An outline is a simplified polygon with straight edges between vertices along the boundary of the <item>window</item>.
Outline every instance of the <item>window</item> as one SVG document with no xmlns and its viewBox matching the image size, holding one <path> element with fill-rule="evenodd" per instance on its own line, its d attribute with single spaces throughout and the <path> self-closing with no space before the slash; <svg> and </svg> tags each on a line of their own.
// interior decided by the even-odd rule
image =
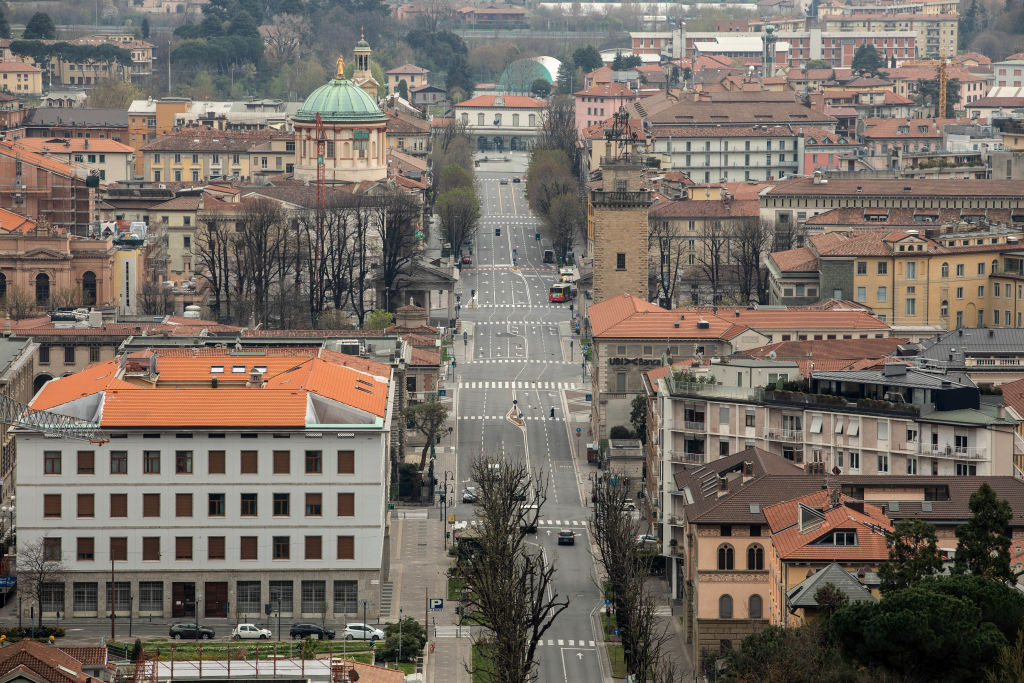
<svg viewBox="0 0 1024 683">
<path fill-rule="evenodd" d="M 260 614 L 263 608 L 261 597 L 261 581 L 236 581 L 237 612 L 243 614 Z"/>
<path fill-rule="evenodd" d="M 305 536 L 305 560 L 318 560 L 322 559 L 322 536 Z"/>
<path fill-rule="evenodd" d="M 114 561 L 127 561 L 127 537 L 112 537 L 109 539 L 110 547 L 110 559 Z"/>
<path fill-rule="evenodd" d="M 241 451 L 240 458 L 240 474 L 258 474 L 258 452 L 249 450 L 251 451 Z"/>
<path fill-rule="evenodd" d="M 244 536 L 240 538 L 240 560 L 256 560 L 258 555 L 258 544 L 257 537 L 253 536 Z"/>
<path fill-rule="evenodd" d="M 44 451 L 44 474 L 61 474 L 61 457 L 62 455 L 60 451 Z"/>
<path fill-rule="evenodd" d="M 208 451 L 208 474 L 225 474 L 226 472 L 225 451 Z"/>
<path fill-rule="evenodd" d="M 626 270 L 626 253 L 616 253 L 616 270 Z"/>
<path fill-rule="evenodd" d="M 753 619 L 761 619 L 763 612 L 763 602 L 761 596 L 756 594 L 750 596 L 748 604 L 748 618 Z"/>
<path fill-rule="evenodd" d="M 305 512 L 306 516 L 322 516 L 322 493 L 305 493 Z"/>
<path fill-rule="evenodd" d="M 40 364 L 49 364 L 50 360 L 50 351 L 49 347 L 45 345 L 41 345 L 39 349 L 39 360 Z"/>
<path fill-rule="evenodd" d="M 354 536 L 349 535 L 345 536 L 337 536 L 337 559 L 342 560 L 354 560 Z"/>
<path fill-rule="evenodd" d="M 355 516 L 354 493 L 337 493 L 338 512 L 338 516 L 343 517 Z"/>
<path fill-rule="evenodd" d="M 290 474 L 290 451 L 273 451 L 273 474 Z"/>
<path fill-rule="evenodd" d="M 338 463 L 337 474 L 355 474 L 354 451 L 349 450 L 347 451 L 338 451 Z"/>
<path fill-rule="evenodd" d="M 734 550 L 732 546 L 724 543 L 723 545 L 719 546 L 717 554 L 717 565 L 719 570 L 734 570 Z"/>
<path fill-rule="evenodd" d="M 75 582 L 73 585 L 73 610 L 76 612 L 97 612 L 98 608 L 98 585 L 94 582 Z"/>
<path fill-rule="evenodd" d="M 977 265 L 977 274 L 980 275 L 985 275 L 986 268 L 986 264 L 983 262 L 979 262 Z"/>
<path fill-rule="evenodd" d="M 756 544 L 748 547 L 747 552 L 747 570 L 764 570 L 764 551 L 761 546 Z"/>
<path fill-rule="evenodd" d="M 745 416 L 745 427 L 755 427 L 755 408 L 747 408 Z"/>
<path fill-rule="evenodd" d="M 176 451 L 176 474 L 191 474 L 193 471 L 193 451 Z"/>
<path fill-rule="evenodd" d="M 732 536 L 732 529 L 731 525 L 720 525 L 720 536 L 727 537 Z"/>
<path fill-rule="evenodd" d="M 143 561 L 160 561 L 160 537 L 145 537 L 142 539 L 143 553 Z"/>
<path fill-rule="evenodd" d="M 242 493 L 240 499 L 241 506 L 240 511 L 241 516 L 257 516 L 257 493 Z"/>
<path fill-rule="evenodd" d="M 856 266 L 858 276 L 859 275 L 867 275 L 867 267 L 868 265 L 866 261 L 857 261 Z"/>
<path fill-rule="evenodd" d="M 725 594 L 719 597 L 719 619 L 728 619 L 733 617 L 733 602 L 731 597 L 729 594 Z"/>
<path fill-rule="evenodd" d="M 906 264 L 906 280 L 916 280 L 917 268 L 917 261 L 908 261 Z"/>
<path fill-rule="evenodd" d="M 193 497 L 191 493 L 175 493 L 175 503 L 176 517 L 193 517 Z"/>
<path fill-rule="evenodd" d="M 977 296 L 982 299 L 985 295 L 985 289 L 984 285 L 979 285 L 977 289 L 978 292 Z"/>
<path fill-rule="evenodd" d="M 887 275 L 887 267 L 888 263 L 884 261 L 879 261 L 877 264 L 877 275 Z"/>
<path fill-rule="evenodd" d="M 358 582 L 354 580 L 334 580 L 334 610 L 335 614 L 350 614 L 357 612 L 358 600 Z"/>
<path fill-rule="evenodd" d="M 849 465 L 850 469 L 855 470 L 860 470 L 859 457 L 859 453 L 855 451 L 851 451 L 848 453 L 849 457 Z"/>
<path fill-rule="evenodd" d="M 301 611 L 305 613 L 320 614 L 326 609 L 326 582 L 322 580 L 305 580 L 301 582 Z"/>
<path fill-rule="evenodd" d="M 286 536 L 275 536 L 273 539 L 273 559 L 278 560 L 286 560 L 290 558 L 290 538 Z"/>
<path fill-rule="evenodd" d="M 160 474 L 160 451 L 144 451 L 144 467 L 143 472 L 149 474 Z"/>
<path fill-rule="evenodd" d="M 917 466 L 917 458 L 913 457 L 908 457 L 906 461 L 906 467 L 908 475 L 916 475 L 918 471 Z"/>
<path fill-rule="evenodd" d="M 225 537 L 221 536 L 210 536 L 208 539 L 208 551 L 207 555 L 209 560 L 225 560 Z"/>
<path fill-rule="evenodd" d="M 95 559 L 94 554 L 94 538 L 90 537 L 78 537 L 77 542 L 76 559 L 79 561 L 91 561 Z"/>
<path fill-rule="evenodd" d="M 889 473 L 889 458 L 888 454 L 878 454 L 878 473 L 880 474 Z"/>
<path fill-rule="evenodd" d="M 993 285 L 993 294 L 996 298 L 997 297 L 1001 296 L 1001 283 L 997 282 L 996 281 Z"/>
<path fill-rule="evenodd" d="M 975 464 L 961 463 L 955 463 L 955 474 L 958 476 L 976 476 L 977 473 Z"/>
<path fill-rule="evenodd" d="M 43 555 L 45 560 L 58 562 L 62 560 L 62 543 L 61 538 L 44 537 L 43 542 Z"/>
<path fill-rule="evenodd" d="M 956 267 L 956 276 L 959 277 L 964 277 L 965 273 L 965 268 L 964 264 L 957 264 Z"/>
<path fill-rule="evenodd" d="M 916 298 L 907 298 L 905 301 L 905 310 L 907 316 L 916 316 Z"/>
<path fill-rule="evenodd" d="M 269 598 L 272 608 L 280 612 L 289 613 L 293 611 L 293 585 L 292 581 L 269 581 Z"/>
<path fill-rule="evenodd" d="M 139 581 L 139 608 L 140 612 L 157 612 L 162 613 L 163 609 L 163 581 Z"/>
<path fill-rule="evenodd" d="M 110 474 L 127 474 L 128 469 L 127 456 L 127 451 L 112 451 L 110 455 Z"/>
<path fill-rule="evenodd" d="M 949 264 L 944 262 L 941 266 L 941 277 L 945 279 L 949 277 Z"/>
<path fill-rule="evenodd" d="M 95 455 L 94 451 L 78 451 L 77 456 L 77 474 L 95 474 Z"/>
<path fill-rule="evenodd" d="M 143 496 L 143 517 L 160 517 L 160 493 L 145 493 Z"/>
<path fill-rule="evenodd" d="M 955 291 L 956 295 L 956 299 L 961 300 L 964 298 L 964 288 L 962 287 L 957 287 Z M 958 316 L 960 316 L 962 312 L 958 312 Z"/>
<path fill-rule="evenodd" d="M 305 472 L 308 474 L 312 473 L 319 474 L 323 472 L 322 463 L 322 452 L 318 450 L 312 451 L 313 450 L 305 452 Z"/>
<path fill-rule="evenodd" d="M 856 289 L 856 301 L 861 302 L 866 302 L 867 298 L 866 291 L 866 287 L 862 286 L 858 286 Z"/>
<path fill-rule="evenodd" d="M 75 362 L 75 346 L 64 346 L 64 365 L 73 365 Z"/>
<path fill-rule="evenodd" d="M 115 517 L 120 518 L 127 517 L 127 494 L 121 493 L 112 493 L 110 496 L 110 517 L 115 518 Z"/>
<path fill-rule="evenodd" d="M 43 504 L 44 518 L 60 518 L 62 514 L 61 494 L 44 494 L 43 499 Z"/>
<path fill-rule="evenodd" d="M 225 516 L 225 493 L 208 493 L 208 516 L 213 517 L 218 517 Z"/>
<path fill-rule="evenodd" d="M 273 516 L 288 516 L 290 513 L 290 495 L 287 493 L 273 493 Z"/>
<path fill-rule="evenodd" d="M 95 516 L 95 503 L 94 494 L 77 494 L 77 517 L 82 518 L 91 518 Z"/>
</svg>

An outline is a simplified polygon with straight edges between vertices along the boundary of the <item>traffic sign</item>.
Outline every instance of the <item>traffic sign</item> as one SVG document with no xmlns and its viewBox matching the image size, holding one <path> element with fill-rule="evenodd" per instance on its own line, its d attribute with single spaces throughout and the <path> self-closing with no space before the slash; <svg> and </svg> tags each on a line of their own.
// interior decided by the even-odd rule
<svg viewBox="0 0 1024 683">
<path fill-rule="evenodd" d="M 430 611 L 443 611 L 443 606 L 444 600 L 440 598 L 430 598 L 429 601 L 429 607 Z"/>
<path fill-rule="evenodd" d="M 453 514 L 449 514 L 448 516 L 448 520 L 447 520 L 449 524 L 453 524 L 455 521 L 455 515 Z"/>
<path fill-rule="evenodd" d="M 605 601 L 604 601 L 606 606 L 611 604 L 611 603 L 610 599 L 605 599 Z"/>
<path fill-rule="evenodd" d="M 619 631 L 618 629 L 614 629 L 613 632 L 613 636 L 619 636 Z"/>
<path fill-rule="evenodd" d="M 443 397 L 446 396 L 446 389 L 439 389 L 439 396 Z"/>
<path fill-rule="evenodd" d="M 576 434 L 579 435 L 581 434 L 581 429 L 582 428 L 578 427 L 576 429 Z"/>
<path fill-rule="evenodd" d="M 590 402 L 592 401 L 592 394 L 585 394 L 585 401 Z"/>
</svg>

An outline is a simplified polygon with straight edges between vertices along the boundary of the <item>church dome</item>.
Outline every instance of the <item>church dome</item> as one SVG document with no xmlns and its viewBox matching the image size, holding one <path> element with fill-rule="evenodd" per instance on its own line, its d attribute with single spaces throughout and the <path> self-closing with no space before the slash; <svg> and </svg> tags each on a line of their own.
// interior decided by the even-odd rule
<svg viewBox="0 0 1024 683">
<path fill-rule="evenodd" d="M 318 113 L 324 122 L 369 122 L 386 121 L 387 117 L 383 114 L 378 106 L 368 94 L 351 80 L 335 78 L 311 92 L 293 119 L 300 122 L 314 122 Z"/>
</svg>

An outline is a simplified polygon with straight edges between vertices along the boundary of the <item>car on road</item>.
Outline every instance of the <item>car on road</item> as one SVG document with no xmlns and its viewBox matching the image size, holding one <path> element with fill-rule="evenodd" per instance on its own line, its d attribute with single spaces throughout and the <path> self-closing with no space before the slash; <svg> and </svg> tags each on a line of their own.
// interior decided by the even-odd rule
<svg viewBox="0 0 1024 683">
<path fill-rule="evenodd" d="M 518 176 L 517 176 L 512 179 L 513 184 L 514 183 L 519 183 L 521 182 L 521 178 Z"/>
<path fill-rule="evenodd" d="M 479 494 L 477 489 L 474 487 L 467 487 L 463 490 L 462 497 L 462 503 L 474 503 L 478 502 L 478 498 Z"/>
<path fill-rule="evenodd" d="M 293 624 L 290 629 L 289 634 L 292 639 L 302 639 L 311 636 L 316 639 L 325 640 L 333 640 L 335 636 L 335 631 L 327 629 L 315 624 L 305 623 Z"/>
<path fill-rule="evenodd" d="M 500 185 L 507 185 L 508 183 L 508 179 L 502 178 L 500 181 Z"/>
<path fill-rule="evenodd" d="M 383 631 L 366 624 L 360 623 L 351 623 L 346 626 L 344 633 L 345 640 L 368 640 L 372 642 L 385 639 L 385 635 Z"/>
<path fill-rule="evenodd" d="M 624 499 L 622 505 L 622 509 L 626 511 L 634 511 L 637 509 L 635 503 L 633 499 Z"/>
<path fill-rule="evenodd" d="M 273 633 L 268 629 L 262 628 L 250 623 L 239 624 L 232 630 L 231 637 L 236 640 L 243 639 L 270 639 Z"/>
<path fill-rule="evenodd" d="M 639 534 L 636 538 L 636 545 L 641 547 L 644 549 L 656 549 L 659 541 L 655 536 L 648 534 Z"/>
<path fill-rule="evenodd" d="M 571 530 L 560 530 L 558 533 L 558 539 L 557 541 L 558 545 L 574 545 L 575 539 L 575 532 Z"/>
<path fill-rule="evenodd" d="M 463 255 L 461 259 L 461 263 L 464 265 L 472 265 L 472 257 L 468 255 Z"/>
<path fill-rule="evenodd" d="M 213 639 L 215 636 L 215 631 L 211 628 L 200 626 L 195 623 L 173 623 L 169 629 L 169 634 L 171 638 L 176 639 L 188 638 L 189 639 Z"/>
</svg>

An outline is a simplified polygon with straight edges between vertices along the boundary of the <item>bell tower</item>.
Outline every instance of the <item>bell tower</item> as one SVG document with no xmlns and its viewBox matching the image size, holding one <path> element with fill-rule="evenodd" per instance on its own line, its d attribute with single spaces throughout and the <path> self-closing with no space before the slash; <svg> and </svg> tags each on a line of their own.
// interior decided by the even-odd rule
<svg viewBox="0 0 1024 683">
<path fill-rule="evenodd" d="M 371 97 L 375 103 L 378 99 L 378 93 L 380 85 L 373 77 L 371 71 L 371 61 L 372 49 L 362 34 L 354 49 L 355 68 L 353 72 L 352 81 Z"/>
</svg>

